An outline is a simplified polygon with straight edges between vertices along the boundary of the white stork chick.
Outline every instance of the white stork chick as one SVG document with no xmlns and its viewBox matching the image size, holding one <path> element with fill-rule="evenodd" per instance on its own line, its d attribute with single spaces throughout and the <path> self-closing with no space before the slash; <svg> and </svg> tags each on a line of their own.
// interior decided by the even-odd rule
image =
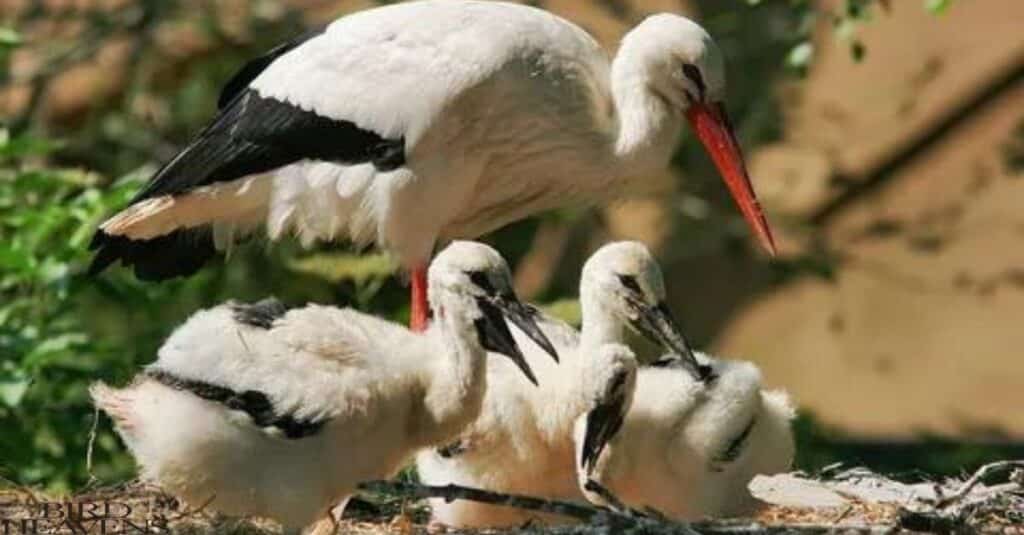
<svg viewBox="0 0 1024 535">
<path fill-rule="evenodd" d="M 781 391 L 763 391 L 760 370 L 750 362 L 717 360 L 712 363 L 713 380 L 697 382 L 691 374 L 668 361 L 665 367 L 642 367 L 637 375 L 635 392 L 623 423 L 610 422 L 619 432 L 610 436 L 608 417 L 614 419 L 626 405 L 620 397 L 610 396 L 602 412 L 592 412 L 576 421 L 574 434 L 577 450 L 579 485 L 585 496 L 594 503 L 614 507 L 600 488 L 595 489 L 590 482 L 596 482 L 624 505 L 641 510 L 649 506 L 674 519 L 686 520 L 747 514 L 756 509 L 758 503 L 746 488 L 755 475 L 784 472 L 790 467 L 795 451 L 791 422 L 795 413 L 787 395 Z"/>
<path fill-rule="evenodd" d="M 429 290 L 437 327 L 424 335 L 353 310 L 312 305 L 289 311 L 273 300 L 252 305 L 226 304 L 196 314 L 172 334 L 159 352 L 159 358 L 127 388 L 116 390 L 98 382 L 91 391 L 96 404 L 110 415 L 141 468 L 143 478 L 155 482 L 194 505 L 206 504 L 227 514 L 270 516 L 293 530 L 327 518 L 331 507 L 346 502 L 360 481 L 391 477 L 417 449 L 451 440 L 479 414 L 485 388 L 485 361 L 488 350 L 508 356 L 532 382 L 534 378 L 503 318 L 503 313 L 530 333 L 540 333 L 512 292 L 508 267 L 495 250 L 481 244 L 456 241 L 437 256 L 429 271 Z"/>
<path fill-rule="evenodd" d="M 594 399 L 603 398 L 616 374 L 635 367 L 633 354 L 620 344 L 625 341 L 627 330 L 634 330 L 669 350 L 681 354 L 679 365 L 688 366 L 695 376 L 705 377 L 710 368 L 698 365 L 664 302 L 665 292 L 660 267 L 645 246 L 637 242 L 617 242 L 603 246 L 588 259 L 582 271 L 580 289 L 583 329 L 577 338 L 568 326 L 547 317 L 540 325 L 563 359 L 557 367 L 546 357 L 524 345 L 527 360 L 545 379 L 538 389 L 527 389 L 507 364 L 493 359 L 488 363 L 488 389 L 480 416 L 455 442 L 442 448 L 422 451 L 417 457 L 418 474 L 424 483 L 441 485 L 450 483 L 508 493 L 517 493 L 561 499 L 582 499 L 577 483 L 574 457 L 573 428 L 576 419 L 594 408 Z M 431 501 L 435 522 L 458 527 L 492 527 L 517 525 L 531 519 L 552 521 L 556 518 L 539 516 L 519 509 L 464 501 L 446 502 L 439 499 Z M 598 437 L 605 441 L 615 429 L 612 424 Z"/>
<path fill-rule="evenodd" d="M 271 239 L 290 232 L 305 242 L 348 239 L 387 247 L 413 275 L 413 325 L 421 329 L 426 323 L 425 267 L 437 242 L 480 235 L 527 216 L 564 205 L 608 201 L 645 188 L 643 178 L 668 165 L 684 122 L 688 121 L 714 161 L 743 214 L 764 247 L 773 252 L 772 238 L 748 177 L 742 153 L 724 109 L 725 72 L 722 54 L 706 31 L 688 18 L 664 13 L 646 19 L 625 37 L 613 63 L 590 35 L 576 25 L 543 10 L 511 3 L 467 0 L 430 0 L 385 6 L 342 17 L 325 28 L 306 33 L 245 64 L 223 89 L 215 117 L 187 147 L 159 170 L 128 206 L 102 224 L 93 241 L 95 273 L 120 260 L 143 279 L 161 279 L 194 273 L 221 248 L 262 226 Z"/>
</svg>

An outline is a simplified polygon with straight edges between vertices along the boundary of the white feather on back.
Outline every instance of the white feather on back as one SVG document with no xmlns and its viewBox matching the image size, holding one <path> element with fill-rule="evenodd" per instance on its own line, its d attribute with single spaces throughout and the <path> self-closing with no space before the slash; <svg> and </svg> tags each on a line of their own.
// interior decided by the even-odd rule
<svg viewBox="0 0 1024 535">
<path fill-rule="evenodd" d="M 411 344 L 425 344 L 412 333 L 398 326 L 352 310 L 312 305 L 290 311 L 275 323 L 271 330 L 239 324 L 229 304 L 195 314 L 172 334 L 161 349 L 154 367 L 172 372 L 181 377 L 204 381 L 238 391 L 255 390 L 265 393 L 280 412 L 288 413 L 300 419 L 338 418 L 347 413 L 359 413 L 378 392 L 382 366 L 399 370 L 422 365 L 411 359 L 403 359 L 400 352 L 390 354 L 378 341 L 385 339 L 401 344 L 404 339 L 412 338 Z M 376 373 L 367 373 L 366 361 L 373 361 Z"/>
<path fill-rule="evenodd" d="M 763 391 L 760 370 L 748 361 L 712 360 L 717 378 L 709 388 L 701 387 L 685 370 L 674 368 L 642 368 L 639 373 L 636 394 L 622 429 L 599 460 L 592 476 L 632 507 L 651 506 L 674 518 L 685 519 L 749 513 L 757 506 L 746 487 L 755 474 L 783 472 L 789 468 L 795 451 L 791 426 L 794 411 L 784 391 Z M 725 458 L 725 453 L 751 422 L 755 422 L 732 459 Z M 698 360 L 708 362 L 707 355 L 698 353 Z"/>
<path fill-rule="evenodd" d="M 288 231 L 294 235 L 307 247 L 320 240 L 327 241 L 348 238 L 361 245 L 372 241 L 374 234 L 373 217 L 365 203 L 365 193 L 377 175 L 375 168 L 370 164 L 347 166 L 326 162 L 305 161 L 282 168 L 276 172 L 273 181 L 274 185 L 267 222 L 267 234 L 272 239 L 277 239 Z"/>
<path fill-rule="evenodd" d="M 335 21 L 326 30 L 277 60 L 250 84 L 262 95 L 283 100 L 325 116 L 352 121 L 358 126 L 392 139 L 404 136 L 410 148 L 453 100 L 507 63 L 539 49 L 548 53 L 551 62 L 601 61 L 605 56 L 599 45 L 584 30 L 543 10 L 507 3 L 455 0 L 407 3 L 359 12 Z"/>
</svg>

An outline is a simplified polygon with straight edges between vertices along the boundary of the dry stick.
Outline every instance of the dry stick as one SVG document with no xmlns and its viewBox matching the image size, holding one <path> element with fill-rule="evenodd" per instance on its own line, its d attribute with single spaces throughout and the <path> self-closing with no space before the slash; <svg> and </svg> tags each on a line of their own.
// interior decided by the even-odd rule
<svg viewBox="0 0 1024 535">
<path fill-rule="evenodd" d="M 460 499 L 560 515 L 587 522 L 616 525 L 618 529 L 634 528 L 639 529 L 638 533 L 696 535 L 700 534 L 723 535 L 735 535 L 777 533 L 835 533 L 838 528 L 845 533 L 885 534 L 894 532 L 895 525 L 876 526 L 863 524 L 837 526 L 833 524 L 804 523 L 783 525 L 767 525 L 759 522 L 709 521 L 691 524 L 620 513 L 577 503 L 519 495 L 512 495 L 454 485 L 432 486 L 390 481 L 370 481 L 359 485 L 359 490 L 396 495 L 413 499 L 442 498 L 449 501 Z M 557 526 L 548 528 L 551 533 L 585 533 L 572 526 Z"/>
<path fill-rule="evenodd" d="M 359 484 L 359 490 L 398 495 L 407 498 L 423 499 L 428 498 L 442 498 L 449 502 L 458 499 L 511 507 L 564 516 L 582 521 L 633 527 L 660 528 L 668 532 L 689 535 L 695 535 L 699 532 L 692 529 L 689 524 L 677 522 L 666 522 L 629 513 L 622 513 L 592 506 L 560 500 L 553 500 L 529 496 L 507 494 L 450 484 L 442 486 L 434 486 L 411 483 L 387 481 L 372 481 Z"/>
<path fill-rule="evenodd" d="M 983 466 L 956 491 L 949 496 L 939 499 L 935 506 L 939 508 L 944 508 L 962 499 L 969 494 L 974 487 L 984 479 L 996 473 L 1000 473 L 1015 468 L 1024 468 L 1024 460 L 1018 460 L 1016 461 L 1002 461 L 990 463 Z"/>
<path fill-rule="evenodd" d="M 594 493 L 604 500 L 610 509 L 618 513 L 627 513 L 629 510 L 614 494 L 598 482 L 588 478 L 584 486 L 585 490 Z"/>
<path fill-rule="evenodd" d="M 602 514 L 610 516 L 619 516 L 634 521 L 632 517 L 590 506 L 565 501 L 553 500 L 521 495 L 512 495 L 450 484 L 442 486 L 423 485 L 412 483 L 389 481 L 372 481 L 359 484 L 360 490 L 399 495 L 409 498 L 442 498 L 449 502 L 458 499 L 484 503 L 514 507 L 541 512 L 556 514 L 584 521 L 588 521 Z"/>
<path fill-rule="evenodd" d="M 94 410 L 93 419 L 88 439 L 86 457 L 86 468 L 89 478 L 86 485 L 87 487 L 98 481 L 93 472 L 93 458 L 95 441 L 97 436 L 97 432 L 99 417 L 99 405 L 95 405 Z"/>
<path fill-rule="evenodd" d="M 722 535 L 805 534 L 829 534 L 840 533 L 849 534 L 853 533 L 862 534 L 891 534 L 898 530 L 891 525 L 846 524 L 839 526 L 833 524 L 805 523 L 782 524 L 778 525 L 763 524 L 759 522 L 744 522 L 714 521 L 712 522 L 702 522 L 693 524 L 693 529 L 703 534 L 716 535 Z"/>
</svg>

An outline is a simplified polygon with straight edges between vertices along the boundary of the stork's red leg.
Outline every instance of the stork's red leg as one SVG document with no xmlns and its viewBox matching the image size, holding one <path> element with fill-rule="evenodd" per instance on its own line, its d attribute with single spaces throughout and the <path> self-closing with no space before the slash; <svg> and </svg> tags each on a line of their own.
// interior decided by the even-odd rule
<svg viewBox="0 0 1024 535">
<path fill-rule="evenodd" d="M 410 328 L 415 332 L 422 332 L 426 330 L 429 318 L 429 306 L 427 300 L 427 266 L 424 264 L 418 266 L 412 270 L 411 285 L 411 303 Z"/>
</svg>

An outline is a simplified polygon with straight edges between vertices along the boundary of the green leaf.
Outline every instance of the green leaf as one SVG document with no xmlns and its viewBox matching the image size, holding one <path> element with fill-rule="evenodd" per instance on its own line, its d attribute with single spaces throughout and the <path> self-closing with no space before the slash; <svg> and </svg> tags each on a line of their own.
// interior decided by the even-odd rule
<svg viewBox="0 0 1024 535">
<path fill-rule="evenodd" d="M 935 15 L 940 15 L 947 11 L 952 4 L 954 0 L 925 0 L 924 4 L 926 10 Z"/>
<path fill-rule="evenodd" d="M 810 42 L 803 42 L 792 49 L 789 53 L 786 60 L 787 65 L 793 68 L 805 68 L 809 65 L 813 58 L 814 52 L 814 45 Z"/>
<path fill-rule="evenodd" d="M 25 136 L 10 137 L 9 135 L 0 136 L 0 158 L 18 158 L 27 156 L 44 155 L 60 148 L 61 144 L 55 141 Z"/>
<path fill-rule="evenodd" d="M 544 313 L 564 321 L 572 325 L 577 326 L 581 325 L 582 319 L 581 310 L 579 300 L 568 298 L 558 300 L 542 305 L 539 307 Z"/>
<path fill-rule="evenodd" d="M 287 265 L 291 270 L 301 273 L 313 275 L 333 283 L 348 280 L 361 284 L 372 279 L 388 277 L 396 271 L 397 265 L 391 256 L 382 253 L 363 255 L 347 253 L 326 253 L 313 255 L 300 259 L 292 261 Z"/>
<path fill-rule="evenodd" d="M 0 378 L 0 400 L 7 406 L 13 408 L 19 406 L 27 391 L 31 383 L 30 379 L 26 377 L 13 377 L 9 378 Z"/>
<path fill-rule="evenodd" d="M 23 43 L 23 40 L 20 34 L 12 28 L 4 27 L 0 27 L 0 47 L 15 47 Z"/>
<path fill-rule="evenodd" d="M 66 333 L 47 338 L 33 348 L 29 354 L 25 359 L 23 365 L 31 369 L 37 366 L 48 364 L 56 357 L 58 357 L 64 352 L 84 344 L 88 341 L 88 337 L 82 333 Z"/>
</svg>

